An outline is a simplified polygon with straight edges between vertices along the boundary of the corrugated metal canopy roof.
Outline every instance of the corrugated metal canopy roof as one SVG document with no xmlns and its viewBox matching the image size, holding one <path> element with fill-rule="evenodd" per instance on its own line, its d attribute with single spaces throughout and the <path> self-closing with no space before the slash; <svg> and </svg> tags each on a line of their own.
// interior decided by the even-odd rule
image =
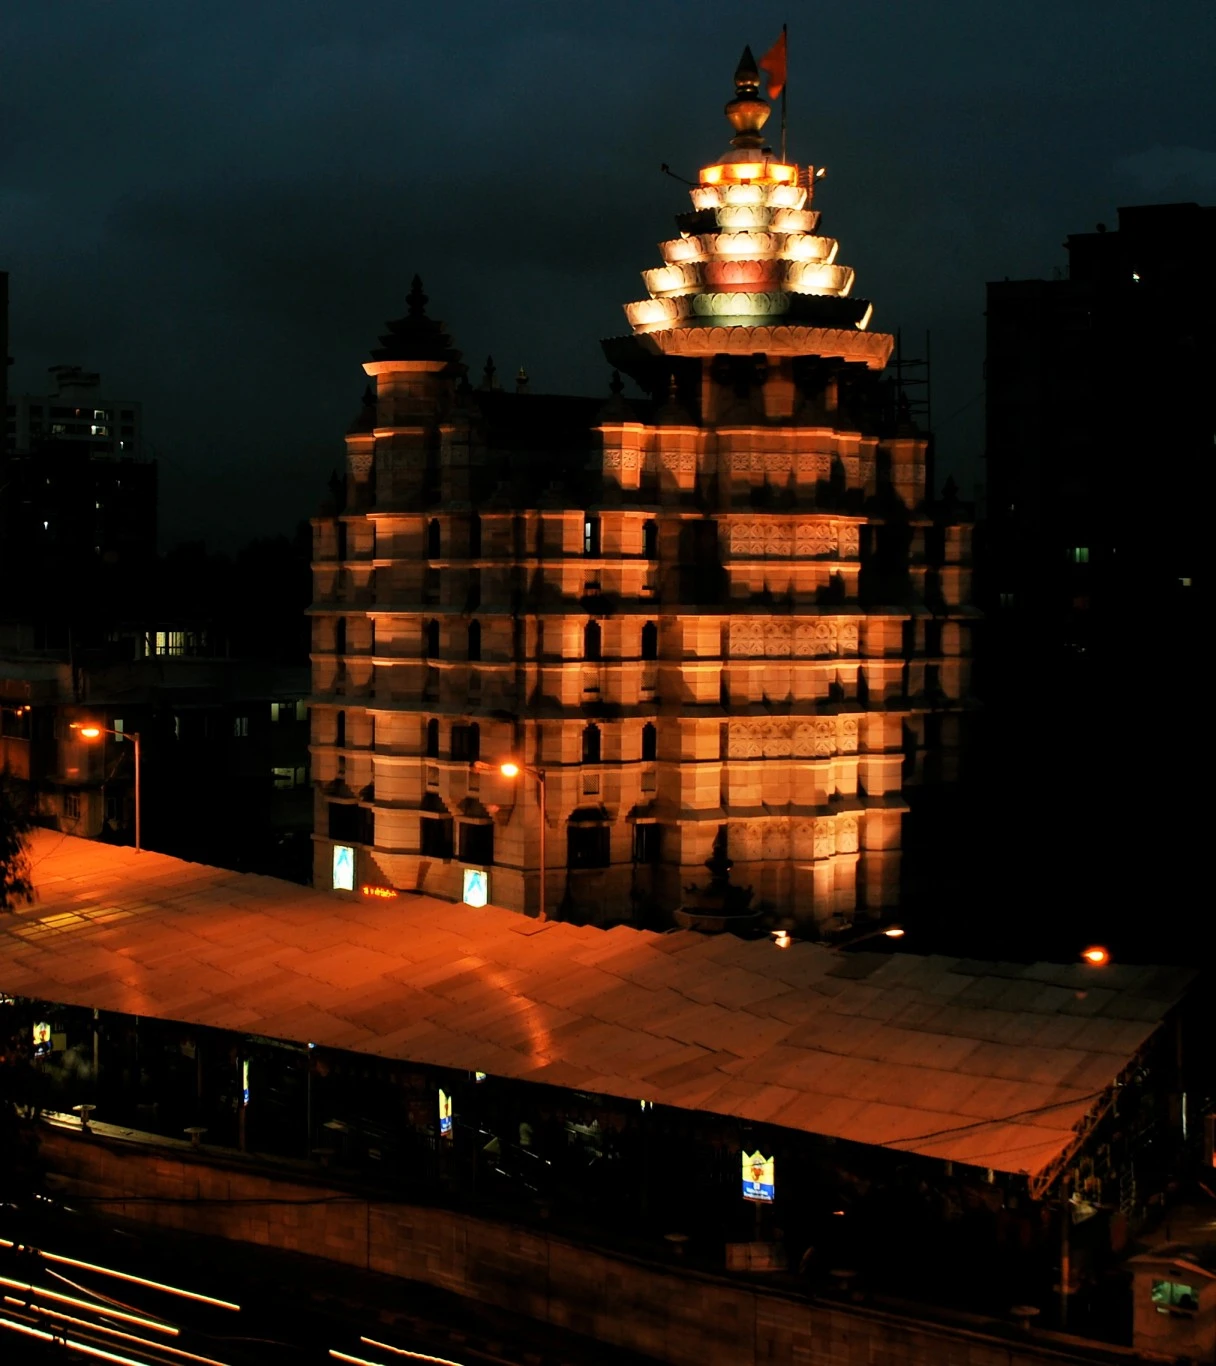
<svg viewBox="0 0 1216 1366">
<path fill-rule="evenodd" d="M 210 1026 L 702 1110 L 1034 1177 L 1072 1146 L 1079 1125 L 1183 993 L 1193 973 L 1173 968 L 992 963 L 898 954 L 848 954 L 806 943 L 779 950 L 772 943 L 538 922 L 492 906 L 475 909 L 422 896 L 362 900 L 41 831 L 31 840 L 37 903 L 0 922 L 0 989 L 15 995 Z"/>
</svg>

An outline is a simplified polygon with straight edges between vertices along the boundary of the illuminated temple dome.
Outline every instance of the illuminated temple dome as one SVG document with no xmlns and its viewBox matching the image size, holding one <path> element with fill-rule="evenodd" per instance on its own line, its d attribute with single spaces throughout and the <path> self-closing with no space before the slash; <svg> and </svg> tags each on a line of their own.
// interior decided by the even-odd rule
<svg viewBox="0 0 1216 1366">
<path fill-rule="evenodd" d="M 690 189 L 693 211 L 677 216 L 678 236 L 660 244 L 664 264 L 642 273 L 650 297 L 624 306 L 634 335 L 647 338 L 647 348 L 667 354 L 698 355 L 737 350 L 831 353 L 881 369 L 889 357 L 893 341 L 889 336 L 839 337 L 840 331 L 866 332 L 873 305 L 853 296 L 854 269 L 837 261 L 838 241 L 818 233 L 820 214 L 812 205 L 817 169 L 782 162 L 765 143 L 762 130 L 771 110 L 759 94 L 759 76 L 749 48 L 745 50 L 735 75 L 736 95 L 725 108 L 735 134 L 728 149 L 714 164 L 701 168 L 698 185 Z M 763 333 L 724 334 L 723 329 L 758 329 Z"/>
<path fill-rule="evenodd" d="M 430 313 L 419 281 L 363 367 L 373 387 L 349 433 L 343 502 L 315 520 L 312 729 L 316 802 L 316 882 L 365 897 L 416 891 L 595 923 L 765 923 L 831 927 L 898 903 L 905 785 L 951 769 L 969 688 L 969 532 L 933 505 L 929 445 L 896 376 L 883 375 L 893 338 L 866 330 L 871 311 L 810 204 L 817 172 L 775 158 L 762 132 L 769 114 L 750 53 L 744 53 L 727 113 L 731 146 L 702 173 L 660 265 L 644 273 L 649 298 L 627 306 L 629 332 L 602 342 L 609 363 L 643 391 L 628 397 L 616 378 L 609 398 L 543 394 L 523 375 L 507 393 L 493 375 L 472 386 L 454 340 Z"/>
</svg>

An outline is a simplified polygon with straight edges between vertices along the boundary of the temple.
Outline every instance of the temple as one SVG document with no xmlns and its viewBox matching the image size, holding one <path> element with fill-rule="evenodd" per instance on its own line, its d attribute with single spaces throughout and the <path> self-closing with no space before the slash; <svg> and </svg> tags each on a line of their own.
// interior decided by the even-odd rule
<svg viewBox="0 0 1216 1366">
<path fill-rule="evenodd" d="M 380 898 L 412 891 L 608 925 L 760 921 L 821 931 L 898 903 L 904 788 L 953 746 L 968 690 L 969 527 L 943 514 L 925 486 L 929 441 L 886 368 L 894 338 L 868 329 L 872 313 L 812 205 L 819 172 L 775 158 L 762 133 L 769 111 L 750 52 L 744 52 L 727 109 L 731 146 L 702 172 L 658 266 L 643 273 L 648 298 L 626 305 L 629 333 L 602 343 L 615 373 L 608 401 L 534 394 L 522 370 L 508 393 L 490 363 L 475 383 L 415 278 L 406 317 L 392 323 L 364 368 L 374 384 L 347 438 L 347 477 L 315 527 L 313 735 L 317 885 Z"/>
</svg>

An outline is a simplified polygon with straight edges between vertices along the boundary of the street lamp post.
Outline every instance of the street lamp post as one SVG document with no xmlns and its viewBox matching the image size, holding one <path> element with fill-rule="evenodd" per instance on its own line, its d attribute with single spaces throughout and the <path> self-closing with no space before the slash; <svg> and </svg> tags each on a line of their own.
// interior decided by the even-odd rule
<svg viewBox="0 0 1216 1366">
<path fill-rule="evenodd" d="M 538 795 L 539 827 L 539 919 L 546 920 L 546 864 L 545 860 L 546 816 L 545 774 L 542 769 L 512 760 L 507 760 L 497 765 L 478 762 L 473 766 L 480 771 L 491 771 L 496 768 L 506 778 L 514 780 L 522 773 L 530 775 L 536 780 Z"/>
<path fill-rule="evenodd" d="M 119 739 L 127 739 L 134 743 L 135 805 L 135 849 L 138 853 L 142 849 L 141 836 L 141 753 L 140 736 L 138 732 L 119 731 L 90 722 L 71 722 L 70 728 L 78 733 L 84 741 L 95 741 L 105 734 L 113 735 Z"/>
</svg>

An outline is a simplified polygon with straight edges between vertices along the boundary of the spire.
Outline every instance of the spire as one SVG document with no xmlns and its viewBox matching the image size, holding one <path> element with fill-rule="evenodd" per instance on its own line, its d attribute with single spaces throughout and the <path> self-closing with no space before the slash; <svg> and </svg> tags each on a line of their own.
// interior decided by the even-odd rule
<svg viewBox="0 0 1216 1366">
<path fill-rule="evenodd" d="M 529 390 L 529 377 L 524 366 L 521 364 L 515 378 L 515 393 L 527 393 Z"/>
<path fill-rule="evenodd" d="M 444 361 L 459 367 L 461 355 L 441 322 L 430 318 L 426 311 L 427 299 L 419 275 L 414 275 L 407 299 L 407 313 L 405 317 L 388 322 L 386 334 L 380 337 L 380 347 L 371 352 L 374 361 L 399 360 L 419 361 L 423 360 Z"/>
<path fill-rule="evenodd" d="M 348 428 L 348 434 L 365 433 L 370 432 L 375 428 L 377 415 L 377 399 L 375 391 L 369 384 L 364 391 L 361 403 L 361 409 L 359 414 Z"/>
<path fill-rule="evenodd" d="M 726 104 L 725 111 L 728 120 L 736 131 L 730 143 L 737 149 L 761 148 L 763 141 L 761 131 L 771 112 L 768 104 L 760 95 L 760 78 L 757 65 L 749 47 L 745 47 L 734 77 L 736 88 L 735 98 Z"/>
</svg>

